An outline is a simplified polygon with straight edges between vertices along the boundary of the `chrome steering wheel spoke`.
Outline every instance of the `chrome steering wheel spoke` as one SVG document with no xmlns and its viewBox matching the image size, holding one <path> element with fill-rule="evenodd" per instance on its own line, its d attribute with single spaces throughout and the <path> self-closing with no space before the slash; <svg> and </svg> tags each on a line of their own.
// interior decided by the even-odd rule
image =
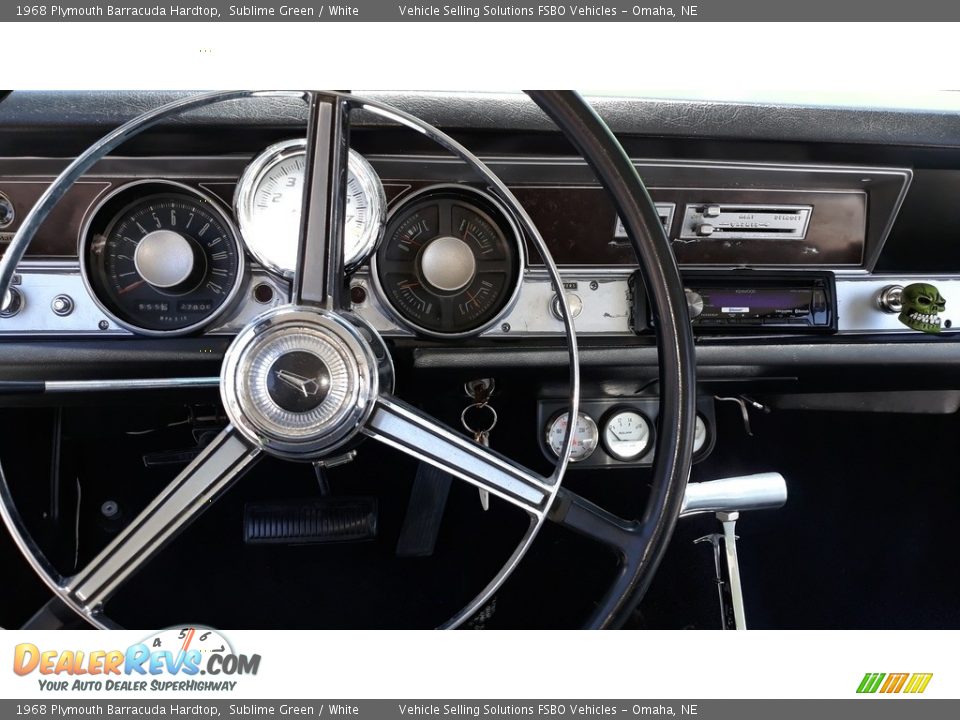
<svg viewBox="0 0 960 720">
<path fill-rule="evenodd" d="M 260 456 L 259 450 L 246 441 L 232 426 L 228 426 L 141 512 L 80 572 L 65 580 L 63 589 L 90 614 L 97 613 L 106 601 L 135 573 L 204 511 L 253 465 Z"/>
<path fill-rule="evenodd" d="M 542 477 L 435 420 L 416 408 L 392 396 L 381 394 L 363 432 L 374 439 L 425 462 L 523 509 L 537 521 L 541 521 L 552 500 L 555 489 L 555 480 Z"/>
<path fill-rule="evenodd" d="M 303 203 L 296 264 L 292 289 L 292 302 L 299 306 L 316 306 L 332 310 L 344 309 L 344 230 L 348 166 L 349 106 L 344 96 L 313 91 L 307 94 L 309 109 L 303 188 Z"/>
</svg>

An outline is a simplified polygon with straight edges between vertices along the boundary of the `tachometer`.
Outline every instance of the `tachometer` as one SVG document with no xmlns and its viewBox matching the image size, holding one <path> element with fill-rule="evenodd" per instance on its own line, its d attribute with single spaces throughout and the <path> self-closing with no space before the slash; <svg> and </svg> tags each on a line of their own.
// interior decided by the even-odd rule
<svg viewBox="0 0 960 720">
<path fill-rule="evenodd" d="M 523 247 L 515 224 L 492 198 L 471 188 L 458 186 L 427 189 L 412 197 L 392 212 L 387 224 L 384 241 L 374 258 L 374 275 L 381 293 L 401 318 L 420 333 L 439 337 L 454 337 L 480 332 L 496 320 L 517 294 L 523 261 Z"/>
<path fill-rule="evenodd" d="M 301 222 L 305 160 L 305 139 L 294 139 L 275 144 L 264 151 L 248 165 L 240 179 L 234 199 L 235 210 L 242 237 L 252 255 L 267 269 L 284 276 L 292 275 L 296 263 L 297 241 Z M 386 207 L 383 187 L 377 174 L 363 156 L 351 149 L 349 154 L 344 235 L 344 264 L 349 271 L 354 268 L 374 250 L 382 237 Z"/>
<path fill-rule="evenodd" d="M 244 268 L 244 257 L 233 224 L 208 197 L 188 187 L 164 181 L 149 181 L 126 186 L 106 200 L 94 214 L 84 235 L 83 266 L 85 280 L 104 310 L 125 328 L 147 334 L 184 334 L 208 324 L 228 307 L 238 291 Z"/>
</svg>

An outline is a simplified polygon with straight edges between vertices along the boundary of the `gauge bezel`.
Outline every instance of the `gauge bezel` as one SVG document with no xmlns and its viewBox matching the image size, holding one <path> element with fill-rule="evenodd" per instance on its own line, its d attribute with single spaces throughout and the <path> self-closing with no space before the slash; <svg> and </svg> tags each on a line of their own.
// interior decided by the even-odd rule
<svg viewBox="0 0 960 720">
<path fill-rule="evenodd" d="M 233 207 L 243 244 L 254 259 L 271 273 L 288 280 L 293 277 L 294 269 L 283 267 L 270 257 L 268 250 L 257 245 L 251 225 L 251 210 L 256 191 L 264 176 L 278 164 L 290 158 L 306 154 L 306 138 L 293 138 L 270 145 L 258 154 L 245 168 L 236 187 L 233 200 Z M 387 217 L 387 202 L 382 180 L 367 159 L 354 149 L 350 149 L 348 156 L 348 171 L 364 186 L 372 206 L 371 215 L 375 220 L 375 232 L 361 244 L 359 253 L 353 258 L 344 257 L 345 272 L 352 272 L 377 250 L 384 235 Z"/>
<path fill-rule="evenodd" d="M 581 416 L 591 423 L 597 435 L 596 442 L 587 454 L 577 458 L 571 456 L 568 461 L 574 463 L 585 461 L 594 455 L 594 454 L 600 446 L 602 441 L 602 435 L 599 424 L 592 416 L 583 411 L 577 411 L 578 421 Z M 559 457 L 551 442 L 551 436 L 554 425 L 565 415 L 569 416 L 569 409 L 555 413 L 550 418 L 544 430 L 544 441 L 547 448 L 554 457 Z"/>
<path fill-rule="evenodd" d="M 639 409 L 629 405 L 618 405 L 605 412 L 601 420 L 600 429 L 600 438 L 605 452 L 615 460 L 626 463 L 636 463 L 650 453 L 656 442 L 656 429 L 652 419 Z M 648 429 L 648 441 L 645 447 L 638 454 L 624 456 L 613 449 L 606 436 L 607 429 L 614 418 L 625 413 L 631 413 L 640 417 L 646 422 Z"/>
<path fill-rule="evenodd" d="M 120 185 L 109 192 L 88 212 L 81 227 L 78 250 L 81 277 L 86 291 L 101 311 L 116 325 L 135 334 L 154 337 L 172 337 L 189 335 L 209 326 L 234 306 L 247 278 L 247 262 L 245 246 L 241 241 L 238 229 L 227 210 L 212 196 L 198 189 L 180 182 L 159 178 L 144 178 Z M 101 210 L 120 194 L 142 185 L 170 187 L 177 191 L 194 197 L 208 206 L 211 212 L 217 215 L 231 235 L 237 254 L 237 271 L 235 281 L 228 291 L 223 303 L 203 319 L 187 327 L 167 330 L 144 328 L 118 317 L 98 295 L 91 281 L 88 255 L 91 228 Z M 133 201 L 137 203 L 150 195 L 146 194 Z"/>
<path fill-rule="evenodd" d="M 423 336 L 443 340 L 453 340 L 478 336 L 495 325 L 514 308 L 519 297 L 527 267 L 527 260 L 523 236 L 513 216 L 499 200 L 492 195 L 470 185 L 454 183 L 442 183 L 428 186 L 401 198 L 388 212 L 384 226 L 384 232 L 399 212 L 431 193 L 450 191 L 465 192 L 475 195 L 483 201 L 489 203 L 502 217 L 509 227 L 510 231 L 508 241 L 512 241 L 517 254 L 517 275 L 515 284 L 501 310 L 480 326 L 464 332 L 440 332 L 426 328 L 406 318 L 394 305 L 382 286 L 377 266 L 377 251 L 370 256 L 370 275 L 375 295 L 393 321 Z"/>
<path fill-rule="evenodd" d="M 692 447 L 692 457 L 698 457 L 705 456 L 712 447 L 713 435 L 711 427 L 703 413 L 697 410 L 695 420 L 695 431 L 697 421 L 703 424 L 705 432 L 703 445 L 698 449 Z M 694 432 L 694 442 L 696 438 L 696 432 Z"/>
</svg>

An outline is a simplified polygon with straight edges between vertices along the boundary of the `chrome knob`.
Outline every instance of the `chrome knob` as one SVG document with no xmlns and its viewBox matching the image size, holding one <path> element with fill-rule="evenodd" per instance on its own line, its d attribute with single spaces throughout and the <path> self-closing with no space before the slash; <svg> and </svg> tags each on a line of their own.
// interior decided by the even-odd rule
<svg viewBox="0 0 960 720">
<path fill-rule="evenodd" d="M 581 298 L 577 295 L 573 293 L 566 293 L 567 303 L 573 318 L 577 318 L 582 313 L 583 305 Z M 551 304 L 551 310 L 554 316 L 559 320 L 563 320 L 563 313 L 560 298 L 558 294 L 554 294 Z"/>
<path fill-rule="evenodd" d="M 877 302 L 879 309 L 888 314 L 896 314 L 901 312 L 902 308 L 902 296 L 903 286 L 899 285 L 891 285 L 884 288 L 878 295 Z"/>
<path fill-rule="evenodd" d="M 701 294 L 695 291 L 685 288 L 684 291 L 686 298 L 687 305 L 690 318 L 692 320 L 699 316 L 703 312 L 704 306 L 704 300 Z"/>
<path fill-rule="evenodd" d="M 22 293 L 16 288 L 11 287 L 6 291 L 0 304 L 0 317 L 7 318 L 17 315 L 23 307 L 24 303 L 24 298 Z"/>
</svg>

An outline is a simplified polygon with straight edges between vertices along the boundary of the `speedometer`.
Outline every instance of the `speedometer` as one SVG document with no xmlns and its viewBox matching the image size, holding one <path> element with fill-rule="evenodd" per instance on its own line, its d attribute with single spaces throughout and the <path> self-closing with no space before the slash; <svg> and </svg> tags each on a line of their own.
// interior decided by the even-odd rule
<svg viewBox="0 0 960 720">
<path fill-rule="evenodd" d="M 297 242 L 301 222 L 305 157 L 305 139 L 293 139 L 270 146 L 248 165 L 240 179 L 234 200 L 235 210 L 241 234 L 251 254 L 267 269 L 284 276 L 292 275 L 296 264 Z M 383 187 L 377 174 L 366 160 L 354 150 L 349 151 L 344 236 L 344 263 L 347 270 L 353 269 L 375 249 L 383 233 L 386 204 Z"/>
<path fill-rule="evenodd" d="M 90 223 L 84 233 L 83 266 L 84 278 L 101 307 L 120 325 L 144 334 L 184 334 L 205 326 L 231 306 L 243 279 L 244 257 L 235 229 L 229 219 L 208 196 L 179 183 L 157 180 L 131 183 L 107 198 L 92 215 Z"/>
</svg>

